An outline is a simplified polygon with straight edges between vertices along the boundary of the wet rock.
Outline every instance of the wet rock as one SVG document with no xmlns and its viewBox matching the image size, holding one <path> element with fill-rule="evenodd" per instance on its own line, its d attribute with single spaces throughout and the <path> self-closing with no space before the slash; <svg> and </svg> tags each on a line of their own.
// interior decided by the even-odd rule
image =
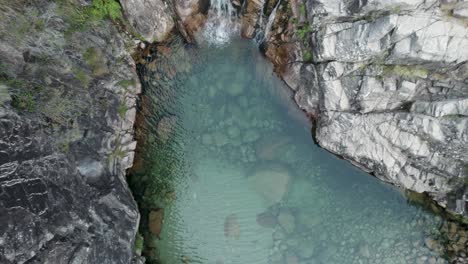
<svg viewBox="0 0 468 264">
<path fill-rule="evenodd" d="M 232 83 L 227 91 L 227 93 L 231 96 L 238 96 L 242 94 L 244 90 L 244 86 L 240 83 L 235 82 L 233 83 Z"/>
<path fill-rule="evenodd" d="M 258 130 L 256 129 L 250 129 L 246 131 L 245 132 L 243 135 L 243 141 L 247 143 L 253 142 L 259 139 L 260 138 L 260 134 Z"/>
<path fill-rule="evenodd" d="M 169 140 L 173 133 L 176 126 L 177 121 L 177 117 L 173 116 L 169 117 L 163 117 L 159 122 L 157 126 L 157 130 L 156 131 L 159 137 L 163 142 L 167 142 Z"/>
<path fill-rule="evenodd" d="M 236 126 L 232 126 L 228 128 L 228 135 L 231 137 L 229 138 L 235 139 L 239 137 L 240 135 L 240 129 Z"/>
<path fill-rule="evenodd" d="M 271 167 L 261 167 L 255 170 L 248 178 L 248 180 L 253 189 L 257 191 L 259 195 L 263 197 L 266 204 L 268 206 L 272 205 L 281 201 L 288 191 L 291 178 L 291 174 L 287 168 L 283 166 L 272 164 Z"/>
<path fill-rule="evenodd" d="M 204 134 L 203 133 L 202 138 L 201 140 L 203 145 L 209 145 L 213 144 L 213 139 L 211 134 Z"/>
<path fill-rule="evenodd" d="M 282 208 L 279 213 L 277 218 L 278 220 L 279 225 L 284 229 L 286 233 L 292 233 L 295 229 L 295 218 L 292 212 L 288 209 Z"/>
<path fill-rule="evenodd" d="M 229 140 L 224 133 L 220 132 L 215 132 L 213 135 L 213 141 L 216 146 L 221 147 L 225 145 L 229 142 Z"/>
<path fill-rule="evenodd" d="M 239 239 L 240 235 L 240 227 L 237 216 L 236 214 L 230 214 L 230 215 L 226 217 L 224 224 L 224 233 L 225 237 L 230 238 Z"/>
<path fill-rule="evenodd" d="M 127 17 L 135 28 L 148 42 L 161 41 L 165 39 L 174 27 L 174 22 L 172 14 L 166 3 L 161 0 L 154 0 L 150 1 L 142 0 L 122 0 L 120 2 Z"/>
<path fill-rule="evenodd" d="M 162 230 L 164 215 L 164 209 L 162 208 L 161 208 L 154 210 L 150 211 L 149 218 L 148 217 L 149 228 L 150 232 L 157 237 L 160 238 L 160 234 Z"/>
<path fill-rule="evenodd" d="M 276 216 L 271 213 L 270 211 L 268 211 L 258 214 L 256 218 L 257 224 L 263 227 L 269 228 L 273 228 L 277 225 L 277 221 Z"/>
<path fill-rule="evenodd" d="M 361 245 L 360 244 L 358 252 L 360 256 L 361 256 L 365 258 L 369 258 L 370 256 L 370 252 L 369 247 L 367 243 L 365 243 Z"/>
<path fill-rule="evenodd" d="M 299 264 L 300 262 L 299 258 L 293 253 L 292 252 L 288 252 L 287 254 L 286 252 L 285 260 L 285 264 Z"/>
<path fill-rule="evenodd" d="M 428 248 L 436 252 L 442 253 L 443 249 L 443 246 L 434 239 L 429 237 L 424 239 L 424 243 L 426 246 Z"/>
</svg>

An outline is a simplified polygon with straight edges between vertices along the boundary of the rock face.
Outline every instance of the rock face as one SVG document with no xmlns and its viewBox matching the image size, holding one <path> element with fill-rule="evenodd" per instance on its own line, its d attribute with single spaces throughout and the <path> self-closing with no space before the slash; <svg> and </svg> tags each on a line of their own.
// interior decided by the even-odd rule
<svg viewBox="0 0 468 264">
<path fill-rule="evenodd" d="M 468 46 L 468 38 L 465 19 L 462 14 L 467 7 L 464 3 L 429 1 L 376 1 L 372 2 L 332 0 L 328 1 L 291 1 L 279 7 L 273 25 L 270 29 L 270 37 L 265 40 L 266 54 L 276 65 L 276 69 L 287 83 L 295 92 L 295 99 L 299 106 L 316 119 L 316 140 L 323 147 L 353 162 L 383 180 L 415 191 L 428 193 L 437 203 L 453 212 L 468 215 L 466 200 L 468 196 L 467 184 L 468 180 L 468 103 L 468 51 L 462 47 Z M 281 43 L 285 39 L 291 39 L 294 45 Z"/>
<path fill-rule="evenodd" d="M 72 16 L 75 12 L 86 10 L 80 1 L 34 1 L 3 1 L 0 10 L 0 91 L 2 99 L 0 106 L 0 263 L 127 263 L 131 262 L 135 234 L 139 219 L 137 208 L 125 180 L 125 169 L 132 165 L 135 143 L 132 136 L 136 97 L 140 90 L 132 60 L 125 48 L 125 40 L 111 23 L 106 20 L 97 22 L 81 21 L 79 30 Z"/>
<path fill-rule="evenodd" d="M 135 28 L 142 36 L 146 40 L 150 42 L 157 41 L 162 41 L 171 32 L 175 25 L 172 12 L 168 5 L 163 0 L 121 0 L 120 2 L 124 10 L 127 17 Z"/>
</svg>

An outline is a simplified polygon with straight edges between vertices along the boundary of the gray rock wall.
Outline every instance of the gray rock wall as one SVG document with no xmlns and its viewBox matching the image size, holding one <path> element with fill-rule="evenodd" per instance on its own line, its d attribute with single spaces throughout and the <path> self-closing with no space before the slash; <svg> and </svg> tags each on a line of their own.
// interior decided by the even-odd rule
<svg viewBox="0 0 468 264">
<path fill-rule="evenodd" d="M 0 145 L 0 263 L 130 263 L 133 253 L 133 243 L 139 219 L 138 210 L 125 180 L 125 169 L 131 166 L 136 143 L 133 139 L 133 123 L 135 116 L 135 102 L 140 89 L 132 60 L 125 45 L 131 45 L 109 20 L 80 20 L 84 6 L 81 1 L 25 1 L 7 0 L 0 5 Z"/>
<path fill-rule="evenodd" d="M 316 138 L 321 146 L 349 160 L 383 180 L 417 192 L 426 192 L 441 205 L 456 213 L 467 214 L 468 152 L 468 63 L 468 41 L 467 16 L 461 15 L 466 9 L 465 2 L 423 1 L 331 1 L 291 1 L 286 4 L 293 11 L 288 21 L 277 19 L 273 28 L 273 37 L 267 40 L 267 50 L 279 50 L 279 41 L 289 34 L 283 28 L 293 28 L 291 43 L 296 43 L 289 52 L 288 59 L 284 65 L 277 65 L 284 80 L 295 92 L 295 99 L 299 106 L 317 119 Z M 267 53 L 275 63 L 276 55 Z"/>
</svg>

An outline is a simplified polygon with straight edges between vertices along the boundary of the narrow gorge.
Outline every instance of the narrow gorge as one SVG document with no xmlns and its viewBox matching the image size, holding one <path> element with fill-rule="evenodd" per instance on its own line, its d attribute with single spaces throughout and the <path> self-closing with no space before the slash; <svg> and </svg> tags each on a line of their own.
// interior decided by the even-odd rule
<svg viewBox="0 0 468 264">
<path fill-rule="evenodd" d="M 35 0 L 0 0 L 0 263 L 273 263 L 468 263 L 468 5 L 462 1 L 380 0 L 376 1 L 242 0 Z"/>
</svg>

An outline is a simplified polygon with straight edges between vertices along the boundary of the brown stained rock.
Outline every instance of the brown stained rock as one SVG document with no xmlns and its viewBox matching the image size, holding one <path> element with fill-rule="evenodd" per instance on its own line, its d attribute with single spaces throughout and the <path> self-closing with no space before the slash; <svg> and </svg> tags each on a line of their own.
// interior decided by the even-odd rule
<svg viewBox="0 0 468 264">
<path fill-rule="evenodd" d="M 202 29 L 207 19 L 206 15 L 199 13 L 198 14 L 194 14 L 187 17 L 184 23 L 185 28 L 190 36 L 193 37 L 195 33 Z"/>
<path fill-rule="evenodd" d="M 149 229 L 152 234 L 159 238 L 160 238 L 160 234 L 162 229 L 163 223 L 164 214 L 164 210 L 163 208 L 159 208 L 155 210 L 152 210 L 149 215 Z"/>
<path fill-rule="evenodd" d="M 236 214 L 230 214 L 230 215 L 226 217 L 224 224 L 224 231 L 225 237 L 230 238 L 239 239 L 240 233 L 240 227 L 237 216 Z"/>
<path fill-rule="evenodd" d="M 263 2 L 255 0 L 247 0 L 245 10 L 243 15 L 241 18 L 241 33 L 242 37 L 246 38 L 250 38 L 254 37 L 255 27 L 259 18 L 258 14 L 259 14 L 263 6 Z"/>
<path fill-rule="evenodd" d="M 163 142 L 167 142 L 173 133 L 177 121 L 177 117 L 173 116 L 169 117 L 165 117 L 161 119 L 157 126 L 157 133 L 159 137 Z"/>
</svg>

